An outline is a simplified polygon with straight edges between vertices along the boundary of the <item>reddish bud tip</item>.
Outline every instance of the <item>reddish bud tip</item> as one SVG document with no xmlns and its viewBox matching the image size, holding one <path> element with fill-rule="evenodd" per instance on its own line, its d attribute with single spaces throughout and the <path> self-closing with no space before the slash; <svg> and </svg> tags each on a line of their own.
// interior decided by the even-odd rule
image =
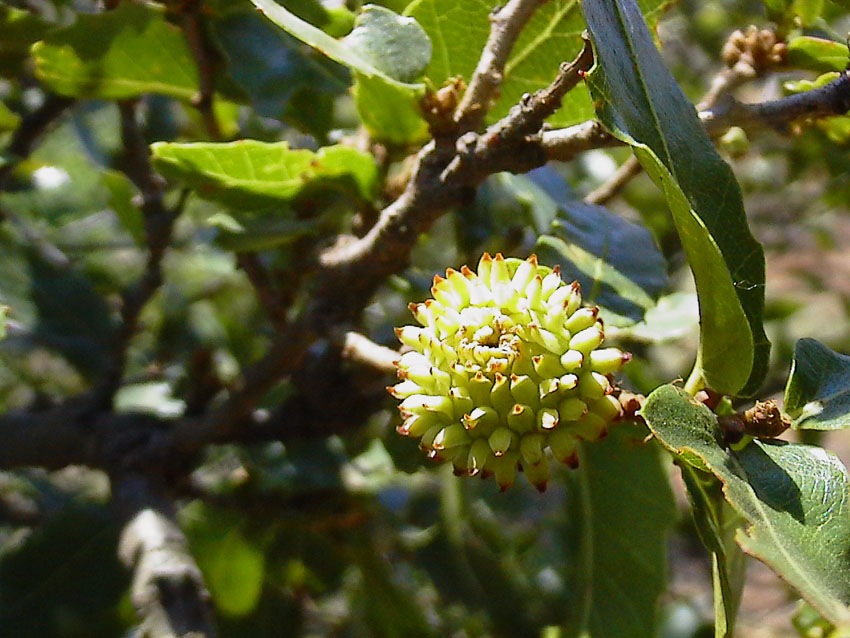
<svg viewBox="0 0 850 638">
<path fill-rule="evenodd" d="M 461 274 L 468 278 L 472 278 L 473 277 L 475 273 L 465 265 L 461 267 Z"/>
<path fill-rule="evenodd" d="M 565 460 L 565 464 L 572 469 L 575 469 L 579 467 L 579 460 L 578 455 L 575 453 L 569 457 Z"/>
<path fill-rule="evenodd" d="M 538 266 L 538 259 L 536 255 L 537 254 L 532 254 L 525 260 L 533 266 Z"/>
</svg>

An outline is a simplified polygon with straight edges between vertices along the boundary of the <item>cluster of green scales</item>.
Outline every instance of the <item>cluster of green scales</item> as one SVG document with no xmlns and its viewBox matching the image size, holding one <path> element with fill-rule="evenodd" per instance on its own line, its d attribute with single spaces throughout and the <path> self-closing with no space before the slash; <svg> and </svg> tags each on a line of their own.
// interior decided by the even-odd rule
<svg viewBox="0 0 850 638">
<path fill-rule="evenodd" d="M 409 307 L 421 327 L 407 326 L 395 330 L 401 342 L 410 349 L 397 362 L 400 383 L 388 389 L 399 400 L 403 423 L 397 428 L 400 435 L 416 437 L 430 458 L 451 462 L 457 475 L 494 475 L 502 491 L 514 483 L 518 469 L 542 492 L 551 474 L 547 448 L 555 459 L 573 466 L 577 465 L 576 440 L 595 441 L 606 434 L 609 424 L 623 414 L 612 377 L 631 357 L 617 348 L 600 348 L 605 335 L 597 307 L 583 307 L 580 285 L 562 281 L 559 270 L 539 265 L 534 255 L 525 260 L 483 254 L 476 273 L 464 266 L 459 272 L 449 268 L 445 278 L 436 275 L 432 289 L 433 298 Z"/>
</svg>

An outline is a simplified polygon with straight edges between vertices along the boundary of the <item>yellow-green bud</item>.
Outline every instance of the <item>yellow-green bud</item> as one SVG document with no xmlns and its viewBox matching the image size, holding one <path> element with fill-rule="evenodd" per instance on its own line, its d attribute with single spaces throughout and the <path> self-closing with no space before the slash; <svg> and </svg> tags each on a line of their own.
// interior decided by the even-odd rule
<svg viewBox="0 0 850 638">
<path fill-rule="evenodd" d="M 605 336 L 597 308 L 582 307 L 580 285 L 562 281 L 559 270 L 539 265 L 535 256 L 523 261 L 485 254 L 479 263 L 477 274 L 466 267 L 434 278 L 432 298 L 409 307 L 421 327 L 407 326 L 395 330 L 399 340 L 408 350 L 397 363 L 400 382 L 388 391 L 402 402 L 399 407 L 404 421 L 397 429 L 400 434 L 417 438 L 430 458 L 451 462 L 457 475 L 494 475 L 501 489 L 511 486 L 519 469 L 537 489 L 545 489 L 550 473 L 548 455 L 571 466 L 577 465 L 576 440 L 594 441 L 607 433 L 608 425 L 622 415 L 612 377 L 631 356 L 615 348 L 600 348 Z"/>
</svg>

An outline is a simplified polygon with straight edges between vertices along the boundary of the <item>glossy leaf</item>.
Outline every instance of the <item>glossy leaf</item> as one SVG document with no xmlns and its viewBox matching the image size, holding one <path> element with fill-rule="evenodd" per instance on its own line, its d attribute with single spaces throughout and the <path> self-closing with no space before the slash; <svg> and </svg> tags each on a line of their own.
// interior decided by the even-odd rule
<svg viewBox="0 0 850 638">
<path fill-rule="evenodd" d="M 826 39 L 809 36 L 797 36 L 789 40 L 788 45 L 787 61 L 790 66 L 819 72 L 843 71 L 848 63 L 848 48 L 846 44 Z"/>
<path fill-rule="evenodd" d="M 785 410 L 794 418 L 793 427 L 800 429 L 833 430 L 850 427 L 850 356 L 837 353 L 813 339 L 801 339 L 796 343 L 793 363 L 785 392 Z"/>
<path fill-rule="evenodd" d="M 138 3 L 121 3 L 115 10 L 91 15 L 80 14 L 72 26 L 51 33 L 33 47 L 37 75 L 48 87 L 61 94 L 76 97 L 111 99 L 127 99 L 150 92 L 191 101 L 198 89 L 197 67 L 183 35 L 179 29 L 166 21 L 162 12 Z"/>
<path fill-rule="evenodd" d="M 406 89 L 412 94 L 417 94 L 424 90 L 424 85 L 409 83 L 389 74 L 383 69 L 376 67 L 374 63 L 374 51 L 368 51 L 364 56 L 363 49 L 349 46 L 343 41 L 337 40 L 311 24 L 297 17 L 282 6 L 271 0 L 251 0 L 255 5 L 274 23 L 303 42 L 321 51 L 331 59 L 369 78 L 379 78 L 385 82 Z M 411 46 L 423 48 L 425 40 L 418 35 Z M 423 51 L 419 49 L 413 57 L 418 60 L 422 57 Z M 408 73 L 411 69 L 405 69 Z"/>
<path fill-rule="evenodd" d="M 511 106 L 517 103 L 522 94 L 547 86 L 554 78 L 562 61 L 572 60 L 582 48 L 581 34 L 585 27 L 577 0 L 551 0 L 540 7 L 522 32 L 505 67 L 504 80 L 500 87 L 500 95 L 487 118 L 492 121 L 506 115 Z M 469 81 L 490 32 L 489 13 L 502 3 L 497 0 L 414 0 L 404 12 L 416 18 L 431 38 L 435 50 L 425 76 L 436 86 L 442 85 L 449 77 L 460 76 Z M 593 117 L 593 108 L 585 87 L 579 86 L 565 97 L 562 108 L 548 120 L 554 126 L 566 126 Z M 664 0 L 642 0 L 641 8 L 653 25 L 668 2 Z"/>
<path fill-rule="evenodd" d="M 678 388 L 667 385 L 655 390 L 648 398 L 642 412 L 649 427 L 662 444 L 685 462 L 714 474 L 723 484 L 723 495 L 749 525 L 736 531 L 735 539 L 746 552 L 765 562 L 831 621 L 836 623 L 850 621 L 850 554 L 846 551 L 850 543 L 850 481 L 846 470 L 837 457 L 821 448 L 775 440 L 754 440 L 739 451 L 728 450 L 718 443 L 720 435 L 716 416 L 706 407 Z"/>
<path fill-rule="evenodd" d="M 156 169 L 167 177 L 184 182 L 196 190 L 201 197 L 220 202 L 237 209 L 250 210 L 271 206 L 294 198 L 314 179 L 329 179 L 350 184 L 359 197 L 369 200 L 375 196 L 377 185 L 377 170 L 373 157 L 350 147 L 340 145 L 322 148 L 317 152 L 290 149 L 286 142 L 268 143 L 252 140 L 242 140 L 230 143 L 157 143 L 152 146 L 152 162 Z"/>
<path fill-rule="evenodd" d="M 739 186 L 732 172 L 715 151 L 694 110 L 663 63 L 647 27 L 634 0 L 587 0 L 583 5 L 597 55 L 597 65 L 589 77 L 592 92 L 598 97 L 600 119 L 618 138 L 631 145 L 647 172 L 665 192 L 694 277 L 700 302 L 701 342 L 698 361 L 707 384 L 721 393 L 747 395 L 756 392 L 765 374 L 770 346 L 762 326 L 765 276 L 763 250 L 749 232 Z"/>
<path fill-rule="evenodd" d="M 541 262 L 549 266 L 560 265 L 564 280 L 581 282 L 584 297 L 590 302 L 600 305 L 606 312 L 606 323 L 620 327 L 641 321 L 667 284 L 666 262 L 656 246 L 651 234 L 646 228 L 626 220 L 603 207 L 585 203 L 572 197 L 563 179 L 550 172 L 542 172 L 532 176 L 502 176 L 501 185 L 530 208 L 531 217 L 541 233 L 534 250 Z"/>
<path fill-rule="evenodd" d="M 614 425 L 607 440 L 582 447 L 579 473 L 583 534 L 581 552 L 581 573 L 577 591 L 584 593 L 574 607 L 581 615 L 576 627 L 568 627 L 567 636 L 615 636 L 619 638 L 640 638 L 657 635 L 655 606 L 666 585 L 666 538 L 677 516 L 666 468 L 656 446 L 640 444 L 646 432 L 632 424 Z"/>
</svg>

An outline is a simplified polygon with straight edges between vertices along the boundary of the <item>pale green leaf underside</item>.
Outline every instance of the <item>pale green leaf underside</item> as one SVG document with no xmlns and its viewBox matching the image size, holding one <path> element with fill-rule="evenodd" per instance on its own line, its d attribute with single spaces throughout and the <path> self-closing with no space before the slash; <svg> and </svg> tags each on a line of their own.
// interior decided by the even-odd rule
<svg viewBox="0 0 850 638">
<path fill-rule="evenodd" d="M 813 339 L 800 339 L 795 346 L 794 361 L 785 392 L 785 410 L 794 418 L 793 427 L 800 429 L 833 430 L 850 427 L 850 356 L 837 353 Z"/>
<path fill-rule="evenodd" d="M 333 60 L 369 78 L 379 78 L 385 82 L 407 90 L 412 94 L 418 94 L 424 91 L 424 84 L 401 82 L 391 77 L 374 65 L 370 60 L 359 53 L 355 47 L 346 46 L 344 42 L 330 36 L 320 29 L 299 18 L 272 0 L 252 0 L 253 4 L 257 6 L 270 20 L 295 37 L 320 51 Z"/>
<path fill-rule="evenodd" d="M 198 89 L 197 67 L 183 35 L 178 28 L 168 23 L 160 11 L 136 3 L 123 3 L 115 10 L 99 14 L 79 15 L 75 24 L 49 34 L 32 48 L 37 75 L 48 87 L 60 94 L 76 97 L 110 99 L 125 99 L 148 93 L 162 94 L 184 100 L 192 100 Z"/>
<path fill-rule="evenodd" d="M 195 189 L 200 197 L 220 202 L 237 209 L 250 210 L 271 206 L 295 198 L 310 181 L 322 178 L 348 181 L 365 201 L 374 198 L 378 178 L 376 165 L 372 156 L 352 148 L 340 145 L 322 148 L 317 152 L 290 149 L 286 142 L 268 143 L 252 140 L 242 140 L 230 143 L 157 143 L 151 146 L 153 166 L 165 176 L 185 183 Z"/>
<path fill-rule="evenodd" d="M 764 261 L 762 248 L 748 230 L 740 189 L 730 168 L 717 154 L 698 119 L 695 110 L 664 65 L 634 0 L 586 0 L 583 6 L 597 54 L 597 65 L 588 80 L 598 100 L 600 118 L 617 137 L 631 145 L 647 172 L 665 192 L 695 280 L 700 303 L 701 329 L 700 365 L 708 385 L 725 394 L 752 394 L 758 389 L 766 370 L 769 345 L 762 326 L 764 298 Z"/>
<path fill-rule="evenodd" d="M 850 552 L 850 483 L 846 470 L 837 457 L 821 448 L 775 440 L 765 441 L 755 440 L 738 452 L 724 449 L 716 440 L 719 435 L 716 416 L 707 408 L 675 386 L 662 386 L 649 396 L 643 410 L 643 415 L 654 434 L 668 449 L 688 462 L 710 471 L 723 483 L 725 497 L 747 522 L 748 528 L 737 531 L 736 540 L 746 552 L 767 563 L 805 598 L 835 624 L 850 622 Z"/>
</svg>

